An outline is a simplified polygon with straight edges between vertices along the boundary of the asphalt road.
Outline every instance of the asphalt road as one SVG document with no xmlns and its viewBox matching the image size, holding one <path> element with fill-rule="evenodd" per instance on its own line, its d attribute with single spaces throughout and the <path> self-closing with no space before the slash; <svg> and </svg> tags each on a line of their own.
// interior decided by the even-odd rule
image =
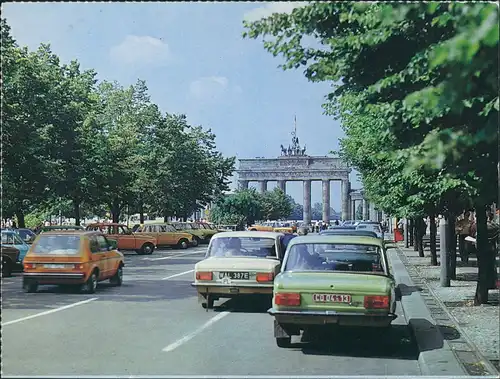
<svg viewBox="0 0 500 379">
<path fill-rule="evenodd" d="M 127 253 L 123 285 L 115 288 L 106 282 L 99 284 L 96 294 L 90 295 L 67 292 L 55 286 L 40 287 L 39 293 L 25 294 L 21 287 L 21 274 L 2 280 L 2 376 L 64 375 L 281 375 L 285 377 L 296 375 L 420 375 L 416 349 L 400 308 L 392 333 L 382 341 L 360 333 L 346 332 L 334 335 L 325 341 L 315 342 L 302 341 L 297 336 L 295 345 L 289 349 L 277 348 L 273 335 L 273 319 L 265 312 L 269 307 L 269 300 L 225 301 L 216 302 L 216 309 L 206 312 L 198 302 L 195 291 L 191 286 L 194 264 L 202 258 L 205 246 L 184 250 L 159 250 L 147 257 Z"/>
</svg>

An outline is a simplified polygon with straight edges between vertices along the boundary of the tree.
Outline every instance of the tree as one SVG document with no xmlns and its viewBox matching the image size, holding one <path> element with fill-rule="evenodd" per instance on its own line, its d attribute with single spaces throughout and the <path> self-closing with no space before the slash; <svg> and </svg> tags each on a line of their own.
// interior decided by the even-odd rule
<svg viewBox="0 0 500 379">
<path fill-rule="evenodd" d="M 1 22 L 2 34 L 2 45 L 1 49 L 3 82 L 2 89 L 2 121 L 3 127 L 2 144 L 2 156 L 3 176 L 2 195 L 12 213 L 17 216 L 19 228 L 25 226 L 24 215 L 30 211 L 28 210 L 47 195 L 49 182 L 48 167 L 50 148 L 50 131 L 52 127 L 52 115 L 55 110 L 55 98 L 53 89 L 58 81 L 57 74 L 58 60 L 56 56 L 51 54 L 49 46 L 43 45 L 35 52 L 31 53 L 25 48 L 19 48 L 10 35 L 10 29 L 3 18 Z"/>
<path fill-rule="evenodd" d="M 292 211 L 292 203 L 290 200 L 282 190 L 278 188 L 275 188 L 271 191 L 267 191 L 262 194 L 261 204 L 262 210 L 262 215 L 264 219 L 269 220 L 276 220 L 287 219 Z"/>
<path fill-rule="evenodd" d="M 211 212 L 211 221 L 217 224 L 236 224 L 241 228 L 245 226 L 253 224 L 257 220 L 262 218 L 262 201 L 261 196 L 256 190 L 252 188 L 253 189 L 239 190 L 232 194 L 223 196 L 218 199 Z"/>
<path fill-rule="evenodd" d="M 283 54 L 286 60 L 284 69 L 308 65 L 305 74 L 311 81 L 343 81 L 330 96 L 331 102 L 350 94 L 357 98 L 359 107 L 350 110 L 375 111 L 380 119 L 387 121 L 386 131 L 378 136 L 392 135 L 397 143 L 396 150 L 386 153 L 387 163 L 403 161 L 402 170 L 412 179 L 411 184 L 424 184 L 428 195 L 431 188 L 438 189 L 433 193 L 450 195 L 459 186 L 470 195 L 479 213 L 484 214 L 485 205 L 491 203 L 497 192 L 498 181 L 492 179 L 497 172 L 498 153 L 496 149 L 498 108 L 498 84 L 497 78 L 498 56 L 498 13 L 494 4 L 465 4 L 415 3 L 411 4 L 323 3 L 318 2 L 293 11 L 291 15 L 275 14 L 264 20 L 246 24 L 250 38 L 271 34 L 275 40 L 265 42 L 265 47 L 275 55 Z M 479 304 L 487 301 L 487 276 L 483 257 L 478 256 L 480 270 L 475 302 Z M 440 211 L 450 216 L 455 208 L 448 195 L 437 200 L 433 212 Z M 485 217 L 478 217 L 478 250 L 487 251 L 485 225 Z M 325 49 L 304 48 L 301 44 L 302 35 L 316 36 Z M 409 202 L 401 207 L 408 213 L 415 211 L 415 203 L 429 203 L 417 195 L 411 193 Z M 438 179 L 432 182 L 424 180 L 429 177 Z"/>
</svg>

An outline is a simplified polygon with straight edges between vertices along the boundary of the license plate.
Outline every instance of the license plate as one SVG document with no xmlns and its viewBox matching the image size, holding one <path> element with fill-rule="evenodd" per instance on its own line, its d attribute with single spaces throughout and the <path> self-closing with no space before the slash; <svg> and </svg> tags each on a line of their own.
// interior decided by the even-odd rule
<svg viewBox="0 0 500 379">
<path fill-rule="evenodd" d="M 318 302 L 324 303 L 328 302 L 349 303 L 350 303 L 352 299 L 351 295 L 339 294 L 313 294 L 313 301 Z"/>
<path fill-rule="evenodd" d="M 64 268 L 67 266 L 64 264 L 46 264 L 45 263 L 44 268 L 53 269 L 59 269 Z"/>
<path fill-rule="evenodd" d="M 228 278 L 234 280 L 249 280 L 249 272 L 220 272 L 219 275 L 219 279 L 223 279 Z"/>
</svg>

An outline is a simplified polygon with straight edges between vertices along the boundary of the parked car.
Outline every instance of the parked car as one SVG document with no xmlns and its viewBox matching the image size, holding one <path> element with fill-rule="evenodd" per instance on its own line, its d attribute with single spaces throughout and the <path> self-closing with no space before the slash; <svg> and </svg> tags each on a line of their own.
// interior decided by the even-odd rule
<svg viewBox="0 0 500 379">
<path fill-rule="evenodd" d="M 337 229 L 332 229 L 324 230 L 319 233 L 319 235 L 345 235 L 362 236 L 366 236 L 370 237 L 379 238 L 377 234 L 375 232 L 367 230 L 357 230 L 354 228 L 339 228 Z"/>
<path fill-rule="evenodd" d="M 44 232 L 55 231 L 74 230 L 84 230 L 86 229 L 82 226 L 76 225 L 52 225 L 48 226 L 42 226 L 39 231 L 39 233 Z"/>
<path fill-rule="evenodd" d="M 385 332 L 396 317 L 396 302 L 399 298 L 400 294 L 389 268 L 383 241 L 377 238 L 360 236 L 336 235 L 294 237 L 289 243 L 280 272 L 274 282 L 273 306 L 267 312 L 274 317 L 274 336 L 279 347 L 290 347 L 292 335 L 300 335 L 301 331 L 312 330 L 319 327 L 326 328 L 333 325 L 342 327 L 343 325 L 379 328 Z"/>
<path fill-rule="evenodd" d="M 91 231 L 93 230 L 101 232 L 109 238 L 115 240 L 119 250 L 133 250 L 140 255 L 151 255 L 157 246 L 157 239 L 146 234 L 136 233 L 132 232 L 126 225 L 115 223 L 95 223 L 87 225 L 86 230 Z"/>
<path fill-rule="evenodd" d="M 54 231 L 40 234 L 34 242 L 24 260 L 23 287 L 24 291 L 31 293 L 36 292 L 39 285 L 59 285 L 78 286 L 84 293 L 95 293 L 98 282 L 108 280 L 113 284 L 121 286 L 123 278 L 123 268 L 125 264 L 123 254 L 117 250 L 113 246 L 101 232 L 95 231 L 78 231 Z"/>
<path fill-rule="evenodd" d="M 5 247 L 13 247 L 19 250 L 20 253 L 16 262 L 14 269 L 17 267 L 21 268 L 23 260 L 29 249 L 30 245 L 23 241 L 19 235 L 13 230 L 1 230 L 1 245 L 2 249 Z"/>
<path fill-rule="evenodd" d="M 29 244 L 32 243 L 32 242 L 36 236 L 36 232 L 35 234 L 31 229 L 25 228 L 20 228 L 14 230 L 21 238 L 24 241 Z"/>
<path fill-rule="evenodd" d="M 2 277 L 10 277 L 15 268 L 19 260 L 20 250 L 12 246 L 1 246 L 2 268 Z"/>
<path fill-rule="evenodd" d="M 171 225 L 167 224 L 145 224 L 147 225 L 139 226 L 136 230 L 136 232 L 150 236 L 156 238 L 156 242 L 157 246 L 177 246 L 183 249 L 187 248 L 191 245 L 197 247 L 198 241 L 194 239 L 192 234 L 178 231 Z"/>
<path fill-rule="evenodd" d="M 200 226 L 195 223 L 187 222 L 171 222 L 170 224 L 178 231 L 186 233 L 192 234 L 193 236 L 194 245 L 198 245 L 202 243 L 208 243 L 213 235 L 214 233 L 204 228 L 200 228 Z"/>
<path fill-rule="evenodd" d="M 371 231 L 375 233 L 376 233 L 377 237 L 383 239 L 384 239 L 384 231 L 383 231 L 380 223 L 378 222 L 361 222 L 356 226 L 356 230 L 362 230 Z"/>
<path fill-rule="evenodd" d="M 284 234 L 272 232 L 239 231 L 235 232 L 222 232 L 215 235 L 209 243 L 205 259 L 195 264 L 195 280 L 192 284 L 197 290 L 202 306 L 208 309 L 213 307 L 214 301 L 223 298 L 232 298 L 237 296 L 253 294 L 272 295 L 274 278 L 279 271 L 284 251 L 282 241 Z"/>
</svg>

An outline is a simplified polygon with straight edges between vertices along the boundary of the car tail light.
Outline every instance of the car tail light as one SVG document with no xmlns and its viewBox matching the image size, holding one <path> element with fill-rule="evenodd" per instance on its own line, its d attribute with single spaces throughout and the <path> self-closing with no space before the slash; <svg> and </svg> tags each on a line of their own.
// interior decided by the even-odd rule
<svg viewBox="0 0 500 379">
<path fill-rule="evenodd" d="M 31 263 L 25 263 L 24 265 L 24 269 L 30 269 L 35 268 L 35 264 Z"/>
<path fill-rule="evenodd" d="M 74 269 L 80 270 L 84 268 L 84 265 L 82 264 L 75 264 L 74 267 Z"/>
<path fill-rule="evenodd" d="M 301 302 L 300 294 L 298 293 L 276 293 L 274 297 L 274 301 L 276 305 L 289 306 L 299 306 Z"/>
<path fill-rule="evenodd" d="M 274 277 L 274 273 L 257 273 L 256 276 L 256 281 L 259 282 L 268 282 L 273 281 Z"/>
<path fill-rule="evenodd" d="M 389 308 L 389 296 L 365 296 L 364 301 L 364 307 L 367 309 L 382 309 Z"/>
<path fill-rule="evenodd" d="M 213 278 L 212 272 L 196 272 L 196 279 L 199 280 L 212 280 Z"/>
<path fill-rule="evenodd" d="M 500 280 L 497 280 L 496 283 L 496 288 L 499 289 L 500 289 Z"/>
</svg>

